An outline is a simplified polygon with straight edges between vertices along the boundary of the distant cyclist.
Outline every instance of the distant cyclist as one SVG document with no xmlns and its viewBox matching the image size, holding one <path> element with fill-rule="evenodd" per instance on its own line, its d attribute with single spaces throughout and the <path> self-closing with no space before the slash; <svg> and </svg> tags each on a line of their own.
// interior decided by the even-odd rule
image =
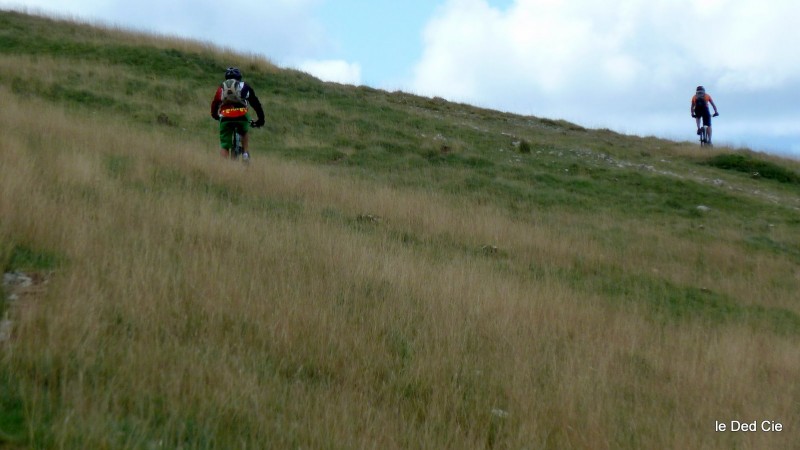
<svg viewBox="0 0 800 450">
<path fill-rule="evenodd" d="M 252 87 L 242 81 L 242 75 L 239 69 L 234 67 L 229 67 L 225 73 L 225 80 L 217 90 L 211 105 L 211 117 L 219 121 L 219 131 L 221 150 L 221 155 L 226 158 L 230 156 L 230 151 L 232 146 L 233 134 L 237 129 L 242 136 L 243 160 L 249 160 L 248 143 L 248 132 L 250 127 L 262 127 L 265 122 L 262 106 Z M 252 105 L 259 119 L 251 123 L 248 107 Z"/>
<path fill-rule="evenodd" d="M 697 130 L 697 134 L 701 135 L 701 118 L 702 120 L 702 126 L 708 126 L 707 143 L 711 144 L 711 137 L 712 133 L 711 126 L 711 116 L 709 108 L 709 104 L 713 107 L 714 111 L 713 117 L 717 117 L 719 114 L 716 106 L 710 95 L 706 93 L 704 86 L 697 86 L 696 93 L 691 100 L 691 109 L 690 109 L 692 117 L 696 119 Z"/>
</svg>

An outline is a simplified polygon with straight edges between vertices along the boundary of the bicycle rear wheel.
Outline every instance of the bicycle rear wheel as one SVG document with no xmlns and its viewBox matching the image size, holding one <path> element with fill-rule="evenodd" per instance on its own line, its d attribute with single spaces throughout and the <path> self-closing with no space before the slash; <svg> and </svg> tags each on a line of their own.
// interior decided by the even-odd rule
<svg viewBox="0 0 800 450">
<path fill-rule="evenodd" d="M 240 132 L 237 129 L 233 134 L 233 140 L 231 150 L 231 159 L 237 159 L 241 155 L 242 151 L 241 136 Z"/>
</svg>

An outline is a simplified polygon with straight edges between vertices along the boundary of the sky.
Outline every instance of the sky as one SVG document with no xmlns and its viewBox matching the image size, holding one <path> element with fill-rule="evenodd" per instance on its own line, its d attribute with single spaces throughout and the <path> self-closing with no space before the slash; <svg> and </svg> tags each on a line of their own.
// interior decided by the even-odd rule
<svg viewBox="0 0 800 450">
<path fill-rule="evenodd" d="M 695 139 L 695 125 L 688 109 L 697 85 L 704 85 L 719 109 L 720 117 L 713 120 L 714 142 L 800 158 L 800 59 L 796 45 L 800 45 L 800 2 L 793 0 L 618 0 L 611 2 L 595 0 L 271 0 L 235 4 L 206 0 L 0 0 L 0 8 L 79 19 L 136 30 L 194 39 L 263 56 L 279 66 L 303 70 L 323 80 L 448 99 L 492 109 L 552 119 L 564 119 L 589 128 L 607 128 L 624 133 L 686 141 Z"/>
</svg>

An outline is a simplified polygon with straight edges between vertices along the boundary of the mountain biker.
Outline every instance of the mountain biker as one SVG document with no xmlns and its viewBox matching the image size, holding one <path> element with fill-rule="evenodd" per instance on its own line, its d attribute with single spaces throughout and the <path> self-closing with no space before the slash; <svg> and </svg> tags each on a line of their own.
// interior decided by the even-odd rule
<svg viewBox="0 0 800 450">
<path fill-rule="evenodd" d="M 696 119 L 697 130 L 697 134 L 701 135 L 701 118 L 703 126 L 708 126 L 707 143 L 711 144 L 711 137 L 712 133 L 711 126 L 711 115 L 708 107 L 709 103 L 713 107 L 714 111 L 713 117 L 717 117 L 719 114 L 716 106 L 710 95 L 705 92 L 705 88 L 702 86 L 697 86 L 696 93 L 691 100 L 691 106 L 690 110 L 692 117 Z"/>
<path fill-rule="evenodd" d="M 250 85 L 242 81 L 241 71 L 235 67 L 229 67 L 225 73 L 225 81 L 219 86 L 211 103 L 211 117 L 219 121 L 219 130 L 221 149 L 221 157 L 229 158 L 232 145 L 233 133 L 238 130 L 242 136 L 243 160 L 249 160 L 248 143 L 248 132 L 250 127 L 262 127 L 265 122 L 263 108 L 255 92 Z M 250 104 L 256 112 L 258 119 L 251 123 L 249 112 Z"/>
</svg>

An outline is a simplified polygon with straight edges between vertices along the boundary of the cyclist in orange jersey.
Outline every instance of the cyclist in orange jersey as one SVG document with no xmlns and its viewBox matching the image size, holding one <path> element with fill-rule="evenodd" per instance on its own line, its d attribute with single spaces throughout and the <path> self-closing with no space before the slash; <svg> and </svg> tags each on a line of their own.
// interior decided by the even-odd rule
<svg viewBox="0 0 800 450">
<path fill-rule="evenodd" d="M 696 94 L 692 97 L 690 110 L 692 117 L 696 119 L 697 130 L 697 134 L 700 135 L 701 119 L 703 126 L 708 126 L 708 134 L 707 138 L 709 145 L 711 142 L 711 115 L 708 105 L 710 104 L 714 110 L 713 118 L 719 116 L 719 114 L 716 106 L 710 95 L 705 92 L 705 88 L 699 85 L 696 89 Z"/>
</svg>

